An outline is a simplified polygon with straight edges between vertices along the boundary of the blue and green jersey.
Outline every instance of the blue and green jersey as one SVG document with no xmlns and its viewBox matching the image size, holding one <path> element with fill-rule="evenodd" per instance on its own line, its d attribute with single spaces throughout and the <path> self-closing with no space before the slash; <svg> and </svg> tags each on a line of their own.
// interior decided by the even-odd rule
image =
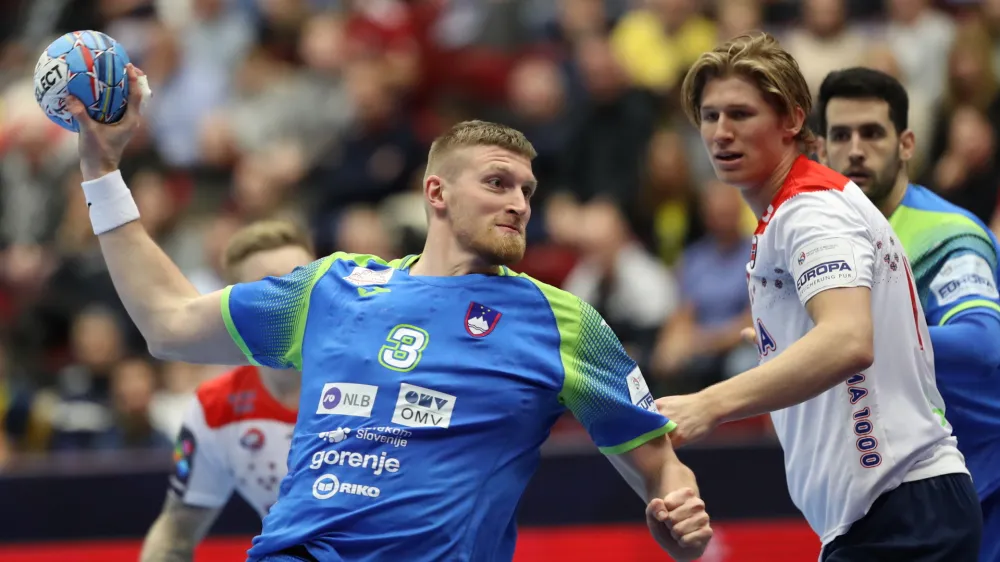
<svg viewBox="0 0 1000 562">
<path fill-rule="evenodd" d="M 1000 488 L 1000 361 L 1000 297 L 997 287 L 1000 247 L 993 233 L 971 213 L 945 200 L 924 187 L 910 184 L 900 206 L 888 218 L 909 258 L 931 336 L 938 387 L 948 410 L 942 413 L 951 424 L 981 498 L 985 498 Z"/>
<path fill-rule="evenodd" d="M 300 407 L 279 500 L 267 515 L 249 553 L 251 560 L 300 544 L 321 560 L 511 560 L 516 537 L 515 513 L 521 494 L 536 468 L 540 449 L 556 419 L 570 409 L 604 454 L 621 454 L 670 431 L 674 424 L 659 414 L 639 370 L 598 312 L 573 295 L 502 267 L 500 274 L 447 277 L 410 276 L 409 269 L 418 255 L 387 263 L 374 256 L 337 253 L 283 277 L 232 286 L 223 293 L 222 314 L 233 338 L 253 364 L 302 370 Z"/>
</svg>

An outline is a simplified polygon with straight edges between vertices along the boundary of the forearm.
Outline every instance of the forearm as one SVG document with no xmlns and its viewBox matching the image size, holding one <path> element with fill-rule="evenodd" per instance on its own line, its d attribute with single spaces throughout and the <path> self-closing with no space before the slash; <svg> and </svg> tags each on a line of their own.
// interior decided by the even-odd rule
<svg viewBox="0 0 1000 562">
<path fill-rule="evenodd" d="M 996 344 L 1000 339 L 1000 314 L 990 309 L 982 308 L 961 314 L 947 324 L 939 326 L 930 326 L 929 331 L 933 347 L 936 371 L 938 374 L 952 372 L 988 375 L 995 373 L 1000 366 L 1000 347 Z M 952 385 L 959 381 L 949 380 Z M 977 385 L 981 382 L 971 378 Z"/>
<path fill-rule="evenodd" d="M 151 528 L 145 539 L 141 553 L 140 562 L 192 562 L 194 550 L 197 543 L 196 537 L 190 536 L 180 532 L 178 526 L 174 524 L 168 515 L 164 514 L 159 517 Z"/>
<path fill-rule="evenodd" d="M 98 236 L 103 255 L 116 290 L 130 316 L 152 347 L 173 329 L 174 314 L 183 308 L 185 303 L 198 297 L 199 293 L 149 235 L 138 220 L 127 221 L 135 211 L 128 192 L 119 175 L 115 173 L 84 184 L 96 232 L 102 232 Z"/>
<path fill-rule="evenodd" d="M 786 408 L 806 401 L 824 392 L 870 366 L 872 359 L 870 343 L 838 329 L 818 324 L 799 340 L 772 360 L 737 376 L 703 390 L 706 404 L 711 404 L 720 423 L 754 416 Z"/>
<path fill-rule="evenodd" d="M 655 498 L 662 498 L 672 492 L 682 488 L 691 488 L 696 494 L 700 496 L 699 490 L 694 472 L 680 461 L 675 455 L 671 455 L 672 458 L 666 460 L 658 474 L 646 483 L 646 502 L 650 501 Z"/>
<path fill-rule="evenodd" d="M 206 534 L 220 511 L 220 508 L 205 508 L 186 505 L 172 492 L 168 492 L 163 510 L 148 532 L 143 545 L 140 562 L 190 562 L 193 558 L 194 549 Z"/>
<path fill-rule="evenodd" d="M 130 317 L 151 345 L 162 340 L 173 330 L 174 316 L 190 301 L 198 297 L 199 293 L 164 252 L 152 239 L 137 220 L 99 236 L 100 245 L 111 277 L 117 292 Z"/>
</svg>

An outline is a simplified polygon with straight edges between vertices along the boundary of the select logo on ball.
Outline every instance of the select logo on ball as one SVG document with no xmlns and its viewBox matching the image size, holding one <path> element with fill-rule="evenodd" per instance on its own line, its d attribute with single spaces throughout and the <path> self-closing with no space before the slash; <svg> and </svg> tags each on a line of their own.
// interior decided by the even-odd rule
<svg viewBox="0 0 1000 562">
<path fill-rule="evenodd" d="M 67 98 L 71 95 L 79 99 L 86 107 L 90 118 L 103 123 L 115 123 L 125 115 L 129 93 L 129 83 L 126 69 L 130 61 L 125 49 L 112 38 L 100 32 L 87 30 L 67 33 L 54 40 L 41 54 L 35 66 L 34 75 L 34 88 L 36 101 L 49 119 L 66 129 L 75 132 L 79 130 L 79 123 L 66 109 Z"/>
</svg>

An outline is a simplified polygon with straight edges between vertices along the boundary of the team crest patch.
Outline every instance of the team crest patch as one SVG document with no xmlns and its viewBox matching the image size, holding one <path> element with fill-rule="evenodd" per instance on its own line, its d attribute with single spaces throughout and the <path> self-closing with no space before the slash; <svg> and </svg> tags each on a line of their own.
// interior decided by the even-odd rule
<svg viewBox="0 0 1000 562">
<path fill-rule="evenodd" d="M 469 334 L 474 337 L 483 337 L 489 334 L 493 331 L 500 320 L 502 313 L 475 302 L 471 302 L 465 318 L 466 329 Z"/>
<path fill-rule="evenodd" d="M 379 270 L 374 270 L 363 267 L 355 267 L 351 273 L 343 279 L 356 286 L 379 285 L 387 284 L 394 273 L 394 269 L 390 268 Z"/>
<path fill-rule="evenodd" d="M 264 447 L 265 439 L 265 434 L 259 429 L 254 427 L 247 430 L 241 438 L 240 441 L 241 446 L 249 450 L 256 451 Z"/>
</svg>

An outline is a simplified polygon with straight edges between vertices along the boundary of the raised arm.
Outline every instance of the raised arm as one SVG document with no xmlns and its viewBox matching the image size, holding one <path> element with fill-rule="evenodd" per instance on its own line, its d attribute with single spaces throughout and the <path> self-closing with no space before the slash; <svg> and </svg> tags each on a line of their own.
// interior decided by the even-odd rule
<svg viewBox="0 0 1000 562">
<path fill-rule="evenodd" d="M 90 118 L 81 102 L 71 97 L 66 106 L 80 124 L 79 147 L 84 190 L 94 228 L 115 287 L 130 316 L 145 338 L 152 354 L 158 358 L 182 360 L 190 362 L 238 365 L 248 361 L 229 334 L 221 312 L 222 292 L 201 296 L 138 222 L 138 210 L 118 170 L 123 150 L 139 124 L 139 111 L 144 89 L 148 92 L 142 72 L 130 65 L 128 71 L 130 90 L 128 109 L 123 119 L 115 125 L 103 125 Z"/>
</svg>

